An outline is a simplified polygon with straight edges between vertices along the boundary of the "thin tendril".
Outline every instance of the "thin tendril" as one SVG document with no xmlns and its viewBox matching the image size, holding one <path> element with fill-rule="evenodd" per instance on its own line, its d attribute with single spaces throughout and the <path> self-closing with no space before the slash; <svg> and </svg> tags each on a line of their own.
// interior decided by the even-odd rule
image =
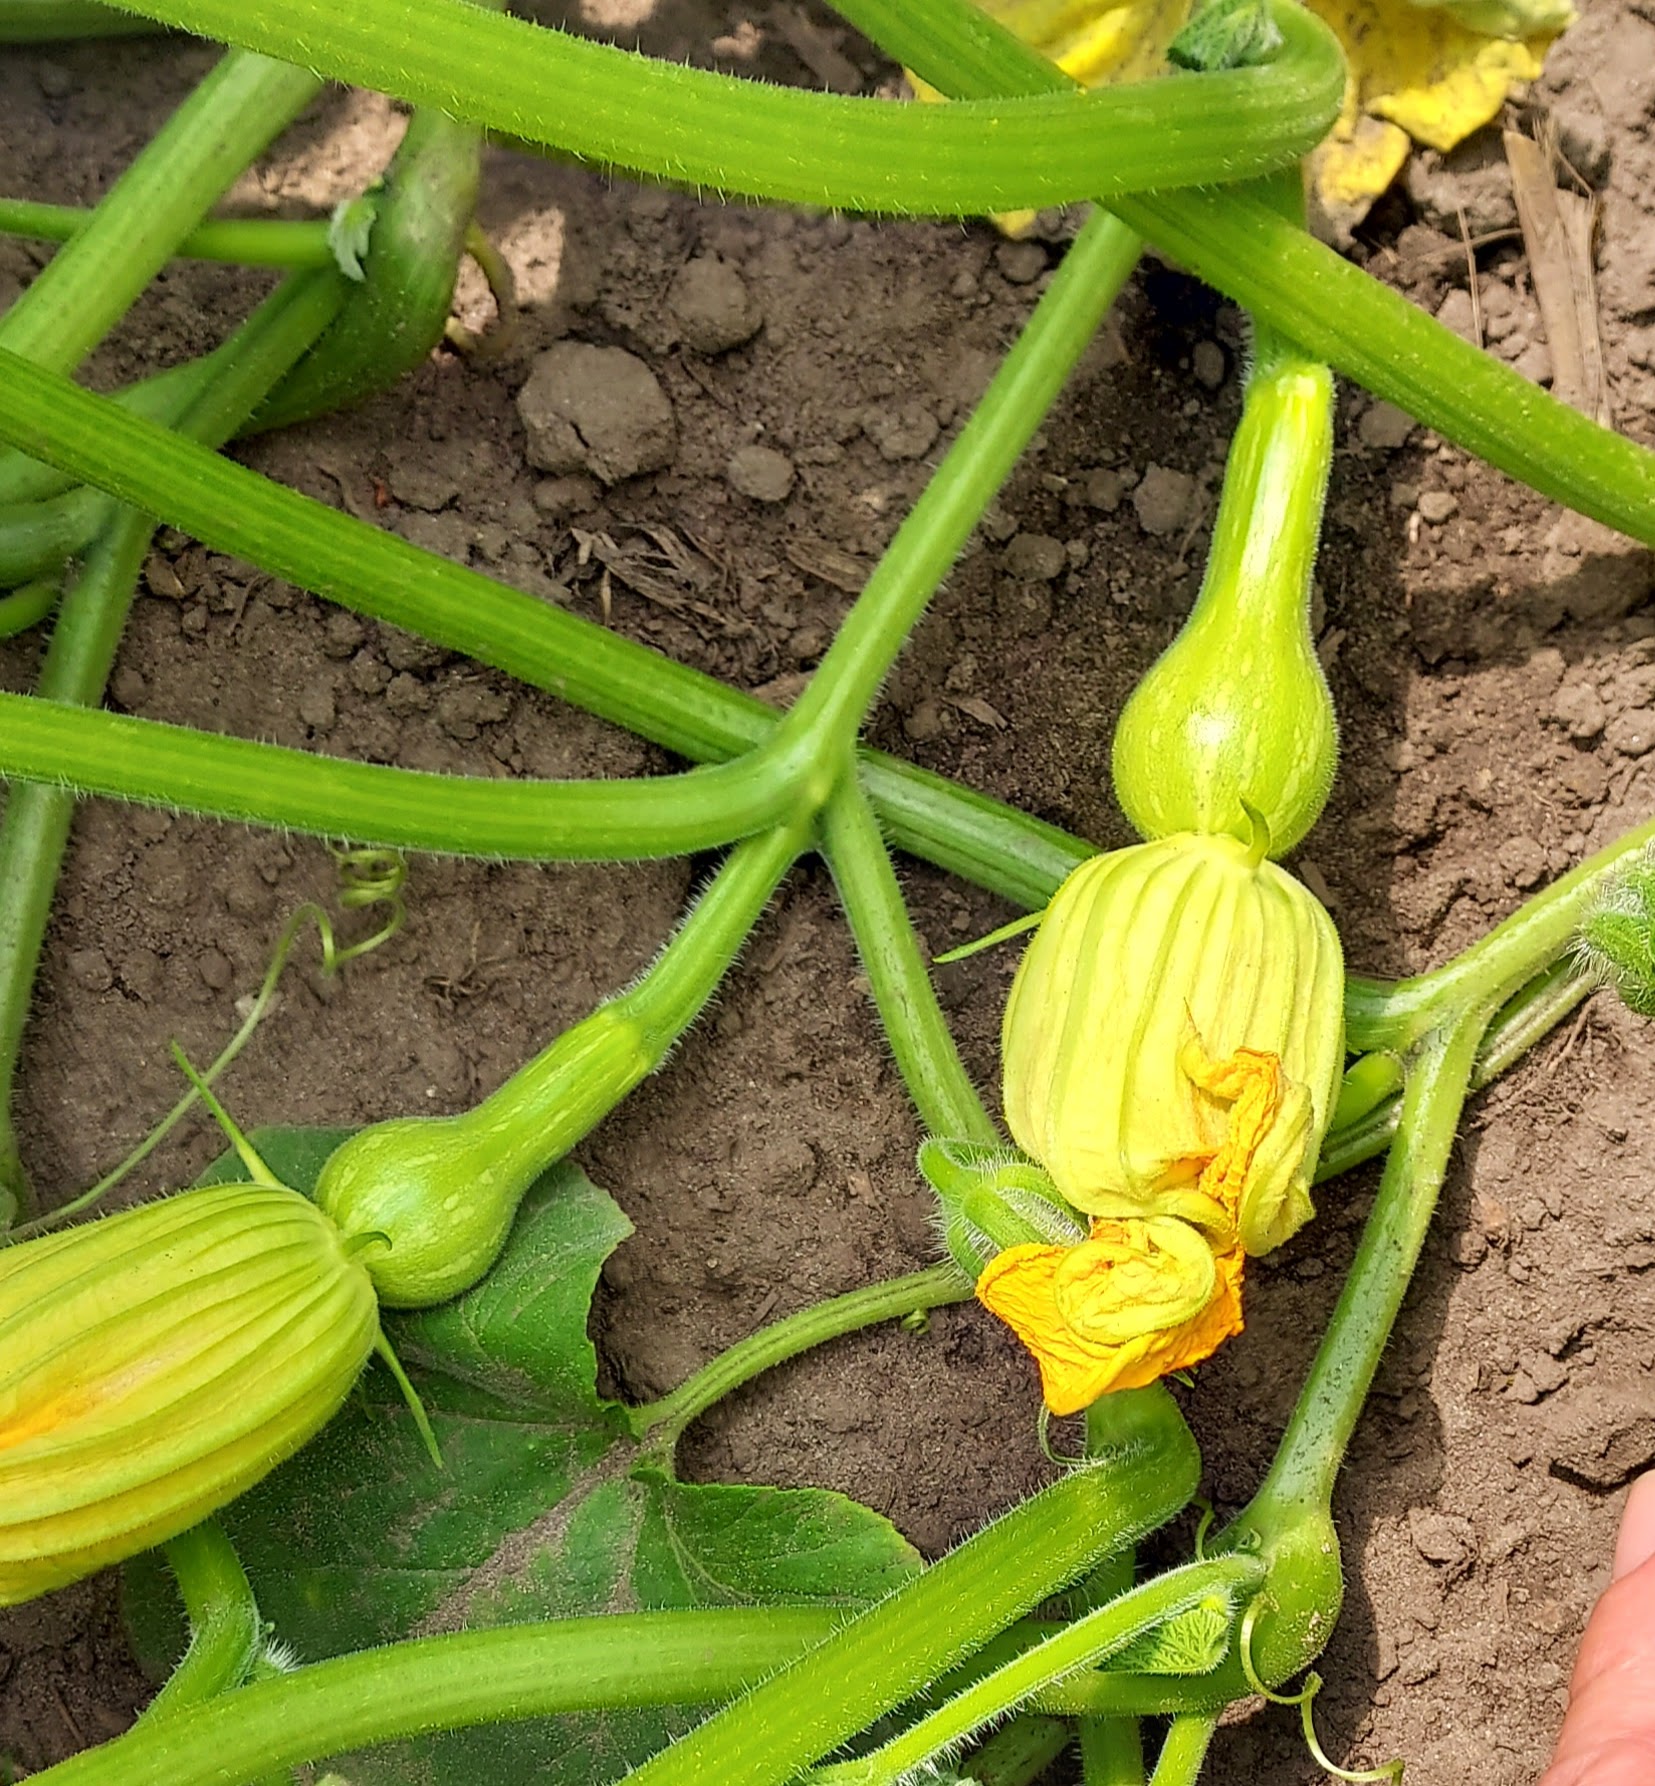
<svg viewBox="0 0 1655 1786">
<path fill-rule="evenodd" d="M 517 330 L 518 306 L 515 277 L 510 265 L 474 218 L 467 228 L 464 243 L 465 252 L 478 268 L 490 290 L 496 313 L 495 326 L 480 332 L 471 330 L 451 316 L 445 327 L 444 338 L 460 352 L 485 359 L 499 359 L 514 343 Z"/>
<path fill-rule="evenodd" d="M 327 911 L 313 902 L 304 902 L 288 919 L 279 936 L 261 984 L 235 1034 L 199 1078 L 210 1087 L 238 1057 L 269 1010 L 275 991 L 297 940 L 309 923 L 316 923 L 324 975 L 331 976 L 346 963 L 382 945 L 401 929 L 407 913 L 401 894 L 408 870 L 398 851 L 333 848 L 340 883 L 336 896 L 341 907 L 352 912 L 379 903 L 391 907 L 385 923 L 367 939 L 341 948 Z M 0 1244 L 15 1244 L 56 1229 L 101 1200 L 150 1155 L 195 1106 L 202 1096 L 194 1083 L 160 1121 L 110 1172 L 74 1199 L 10 1231 Z"/>
<path fill-rule="evenodd" d="M 1313 1703 L 1324 1683 L 1321 1676 L 1313 1671 L 1307 1674 L 1302 1688 L 1295 1694 L 1282 1694 L 1267 1687 L 1256 1672 L 1251 1653 L 1252 1634 L 1258 1617 L 1266 1608 L 1267 1596 L 1260 1595 L 1251 1602 L 1243 1616 L 1238 1638 L 1238 1657 L 1242 1672 L 1250 1688 L 1271 1703 L 1298 1708 L 1305 1743 L 1317 1765 L 1334 1778 L 1360 1786 L 1385 1781 L 1399 1783 L 1404 1778 L 1405 1762 L 1401 1757 L 1370 1770 L 1347 1770 L 1334 1763 L 1322 1747 L 1315 1729 Z"/>
</svg>

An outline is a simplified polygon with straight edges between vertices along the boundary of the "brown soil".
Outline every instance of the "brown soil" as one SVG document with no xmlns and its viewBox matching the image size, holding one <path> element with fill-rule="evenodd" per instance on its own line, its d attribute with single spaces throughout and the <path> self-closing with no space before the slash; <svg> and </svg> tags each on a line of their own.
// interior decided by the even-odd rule
<svg viewBox="0 0 1655 1786">
<path fill-rule="evenodd" d="M 244 456 L 275 476 L 745 686 L 783 697 L 816 662 L 849 599 L 1023 319 L 1057 250 L 1002 242 L 988 226 L 900 225 L 712 204 L 497 152 L 488 161 L 482 219 L 515 264 L 528 302 L 515 348 L 493 363 L 445 353 L 353 414 L 257 443 Z M 1544 1762 L 1583 1619 L 1605 1579 L 1622 1483 L 1655 1453 L 1655 1061 L 1644 1028 L 1603 995 L 1473 1108 L 1431 1245 L 1352 1452 L 1336 1506 L 1351 1584 L 1319 1714 L 1330 1752 L 1352 1766 L 1405 1754 L 1416 1786 L 1517 1786 Z M 1651 808 L 1655 623 L 1648 558 L 1560 521 L 1559 511 L 1346 389 L 1319 587 L 1346 752 L 1337 795 L 1297 865 L 1334 908 L 1355 968 L 1392 975 L 1437 962 Z M 1111 718 L 1194 594 L 1238 390 L 1240 318 L 1181 274 L 1149 262 L 889 681 L 872 738 L 1109 846 L 1129 841 L 1106 775 Z M 579 1151 L 640 1230 L 607 1270 L 596 1329 L 616 1386 L 649 1396 L 773 1315 L 935 1257 L 928 1196 L 911 1166 L 918 1130 L 880 1036 L 825 874 L 811 866 L 790 880 L 712 1013 L 668 1065 Z M 465 1105 L 652 956 L 700 871 L 696 864 L 544 869 L 418 860 L 406 932 L 332 986 L 299 971 L 226 1088 L 241 1120 L 340 1123 Z M 94 801 L 79 820 L 28 1042 L 21 1113 L 31 1167 L 53 1197 L 87 1181 L 135 1141 L 177 1093 L 169 1037 L 202 1058 L 225 1036 L 286 912 L 332 880 L 320 844 Z M 182 539 L 165 538 L 112 685 L 119 709 L 379 761 L 496 775 L 628 774 L 667 766 L 659 753 L 507 680 L 355 619 Z M 940 1312 L 923 1339 L 885 1330 L 834 1345 L 738 1395 L 692 1434 L 684 1466 L 701 1478 L 830 1484 L 873 1504 L 933 1555 L 1043 1481 L 1030 1367 L 1003 1330 L 973 1306 Z M 1645 440 L 1655 382 L 1655 12 L 1605 0 L 1556 51 L 1542 91 L 1607 192 L 1601 267 L 1606 348 L 1620 426 Z M 199 45 L 147 42 L 13 52 L 0 68 L 0 190 L 71 201 L 95 196 L 210 61 Z M 1184 1396 L 1221 1512 L 1257 1482 L 1349 1260 L 1374 1179 L 1362 1172 L 1326 1190 L 1322 1218 L 1251 1276 L 1249 1326 Z M 142 1696 L 103 1580 L 0 1616 L 0 1759 L 33 1769 L 120 1729 Z M 514 400 L 537 354 L 564 337 L 627 348 L 655 372 L 677 418 L 672 463 L 607 490 L 533 471 Z M 688 3 L 608 22 L 648 50 L 799 82 L 874 89 L 891 71 L 823 15 Z M 332 94 L 237 193 L 243 204 L 304 211 L 357 187 L 387 155 L 401 120 L 382 100 Z M 264 288 L 260 277 L 186 265 L 167 272 L 94 368 L 101 384 L 202 349 Z M 1465 202 L 1482 174 L 1444 170 L 1382 206 L 1356 253 L 1430 309 L 1467 310 L 1465 260 L 1416 208 Z M 688 347 L 664 299 L 685 261 L 711 252 L 738 271 L 763 322 L 751 342 L 718 355 Z M 1209 1775 L 1218 1786 L 1319 1780 L 1289 1712 L 1250 1707 L 1221 1738 Z M 938 974 L 977 1080 L 994 1083 L 996 1030 L 1015 952 L 994 951 Z M 1535 370 L 1541 332 L 1519 242 L 1483 251 L 1481 305 L 1497 350 Z M 975 890 L 912 864 L 903 873 L 926 941 L 947 947 L 1011 915 Z M 731 455 L 757 443 L 787 456 L 797 473 L 786 500 L 763 503 L 731 486 Z M 188 1180 L 218 1146 L 199 1123 L 140 1174 L 133 1194 Z M 0 645 L 0 686 L 30 685 L 39 639 Z M 46 256 L 0 243 L 0 301 Z M 580 539 L 605 533 L 621 555 L 607 578 Z M 675 570 L 646 529 L 670 529 L 694 575 Z"/>
</svg>

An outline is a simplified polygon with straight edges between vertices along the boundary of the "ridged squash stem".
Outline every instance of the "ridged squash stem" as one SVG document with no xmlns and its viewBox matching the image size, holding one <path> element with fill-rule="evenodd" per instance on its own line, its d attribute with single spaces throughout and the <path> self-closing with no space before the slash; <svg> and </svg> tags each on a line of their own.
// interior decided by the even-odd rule
<svg viewBox="0 0 1655 1786">
<path fill-rule="evenodd" d="M 51 577 L 32 580 L 6 594 L 0 594 L 0 639 L 14 637 L 38 624 L 56 608 L 59 596 L 58 579 Z"/>
<path fill-rule="evenodd" d="M 1144 1786 L 1145 1773 L 1142 1736 L 1138 1720 L 1129 1716 L 1115 1717 L 1082 1717 L 1078 1723 L 1082 1786 Z M 1163 1418 L 1181 1417 L 1164 1382 L 1101 1397 L 1085 1411 L 1085 1454 L 1102 1456 L 1112 1449 L 1122 1422 L 1135 1418 L 1134 1403 L 1160 1402 L 1168 1411 Z M 1138 1556 L 1134 1548 L 1124 1548 L 1100 1563 L 1070 1599 L 1072 1609 L 1099 1607 L 1134 1587 Z"/>
<path fill-rule="evenodd" d="M 264 1629 L 250 1585 L 236 1552 L 215 1518 L 209 1518 L 168 1542 L 165 1553 L 183 1600 L 190 1633 L 188 1647 L 164 1685 L 140 1714 L 139 1723 L 161 1719 L 243 1684 L 263 1644 Z"/>
<path fill-rule="evenodd" d="M 854 778 L 847 778 L 837 787 L 824 815 L 823 844 L 892 1053 L 922 1121 L 932 1133 L 994 1145 L 1001 1137 L 969 1078 L 940 1005 L 899 883 L 868 799 Z"/>
<path fill-rule="evenodd" d="M 473 221 L 481 166 L 482 134 L 477 128 L 428 109 L 416 110 L 382 179 L 349 206 L 369 227 L 359 280 L 329 330 L 253 417 L 249 432 L 280 427 L 356 401 L 386 387 L 424 361 L 444 335 L 467 233 Z M 498 11 L 504 0 L 475 0 L 478 5 Z"/>
<path fill-rule="evenodd" d="M 27 1181 L 18 1150 L 11 1109 L 19 1052 L 51 903 L 74 809 L 75 793 L 62 785 L 38 784 L 13 787 L 0 820 L 0 1232 L 27 1202 Z M 54 705 L 94 705 L 102 698 L 155 524 L 152 517 L 98 498 L 108 511 L 105 528 L 80 576 L 64 597 L 38 682 L 39 697 Z M 299 276 L 275 292 L 231 338 L 217 378 L 186 411 L 180 427 L 203 445 L 216 446 L 233 433 L 335 314 L 342 295 L 342 281 L 331 271 Z"/>
<path fill-rule="evenodd" d="M 1085 1465 L 1003 1515 L 926 1571 L 845 1624 L 833 1636 L 633 1772 L 633 1786 L 778 1786 L 938 1678 L 1047 1595 L 1077 1578 L 1099 1558 L 1153 1530 L 1187 1503 L 1199 1476 L 1199 1458 L 1186 1426 L 1146 1403 L 1142 1420 L 1111 1459 Z"/>
<path fill-rule="evenodd" d="M 1223 1617 L 1254 1594 L 1264 1579 L 1264 1564 L 1251 1556 L 1233 1555 L 1174 1567 L 1076 1620 L 948 1700 L 865 1758 L 816 1770 L 809 1778 L 821 1786 L 898 1786 L 937 1755 L 952 1752 L 975 1733 L 1032 1697 L 1040 1688 L 1096 1664 L 1181 1615 L 1198 1608 Z M 768 1771 L 739 1776 L 757 1786 L 769 1786 L 789 1776 Z"/>
<path fill-rule="evenodd" d="M 292 1670 L 179 1712 L 158 1727 L 148 1723 L 33 1776 L 39 1786 L 240 1786 L 249 1778 L 347 1751 L 447 1730 L 538 1716 L 660 1705 L 704 1705 L 732 1699 L 827 1640 L 848 1616 L 847 1608 L 798 1606 L 613 1615 L 516 1624 L 398 1642 Z M 1120 1678 L 1088 1671 L 1035 1695 L 1031 1710 L 1070 1716 L 1106 1682 L 1113 1693 Z M 1149 1709 L 1179 1695 L 1187 1683 L 1167 1677 L 1134 1677 Z M 1011 1654 L 1053 1630 L 1026 1620 L 986 1648 Z"/>
<path fill-rule="evenodd" d="M 1119 219 L 1164 254 L 1340 374 L 1398 405 L 1443 436 L 1546 495 L 1655 547 L 1655 455 L 1540 389 L 1290 222 L 1271 199 L 1243 186 L 1222 184 L 1208 188 L 1136 192 L 1106 199 Z M 840 0 L 835 9 L 887 53 L 943 92 L 967 98 L 1009 93 L 1052 93 L 1074 89 L 1070 76 L 965 0 Z"/>
<path fill-rule="evenodd" d="M 399 625 L 518 677 L 696 761 L 722 763 L 751 752 L 780 724 L 774 709 L 699 672 L 567 612 L 428 552 L 216 456 L 198 452 L 143 415 L 16 361 L 0 361 L 0 437 L 178 526 L 215 549 L 231 552 L 367 616 Z M 860 754 L 860 771 L 893 843 L 960 871 L 1026 906 L 1042 906 L 1058 883 L 1092 849 L 1051 826 L 887 755 Z M 72 767 L 32 767 L 7 755 L 21 727 L 14 711 L 0 727 L 0 773 L 72 780 L 75 785 L 197 810 L 250 815 L 242 792 L 250 769 L 235 740 L 200 739 L 194 756 L 200 770 L 185 777 L 169 765 L 151 781 L 124 772 L 125 759 L 141 760 L 140 740 L 169 734 L 117 716 L 57 715 L 54 722 L 65 741 L 85 738 Z M 106 736 L 107 721 L 121 724 L 119 747 Z"/>
<path fill-rule="evenodd" d="M 1149 1786 L 1196 1786 L 1218 1722 L 1217 1714 L 1185 1713 L 1174 1718 L 1168 1727 Z"/>
<path fill-rule="evenodd" d="M 98 4 L 96 0 L 0 0 L 0 43 L 27 43 L 148 34 L 162 29 L 153 22 Z"/>
<path fill-rule="evenodd" d="M 1269 1572 L 1252 1642 L 1252 1664 L 1266 1684 L 1277 1685 L 1312 1662 L 1327 1642 L 1342 1601 L 1343 1582 L 1330 1503 L 1335 1480 L 1424 1244 L 1443 1180 L 1487 1018 L 1478 1011 L 1424 1040 L 1411 1063 L 1399 1129 L 1350 1271 L 1267 1477 L 1254 1498 L 1210 1547 L 1215 1552 L 1237 1551 L 1263 1559 Z M 1249 1688 L 1233 1651 L 1213 1683 L 1224 1690 L 1212 1703 L 1245 1696 Z"/>
<path fill-rule="evenodd" d="M 1026 325 L 879 562 L 808 686 L 779 726 L 774 747 L 783 751 L 796 742 L 849 743 L 913 627 L 992 499 L 1020 458 L 1137 263 L 1140 245 L 1130 232 L 1102 217 L 1089 220 L 1075 239 Z"/>
<path fill-rule="evenodd" d="M 1193 610 L 1177 637 L 1138 684 L 1119 718 L 1112 747 L 1115 791 L 1130 822 L 1147 839 L 1182 831 L 1225 832 L 1247 842 L 1262 817 L 1273 857 L 1288 854 L 1316 822 L 1332 784 L 1337 754 L 1337 724 L 1310 625 L 1312 575 L 1332 454 L 1333 384 L 1327 369 L 1267 333 L 1260 335 L 1240 421 L 1230 450 L 1205 576 Z"/>
<path fill-rule="evenodd" d="M 902 214 L 973 215 L 1158 185 L 1240 179 L 1292 162 L 1316 144 L 1339 113 L 1345 77 L 1336 41 L 1314 17 L 1294 5 L 1272 7 L 1285 47 L 1270 65 L 1184 81 L 925 109 L 733 80 L 479 11 L 462 0 L 301 0 L 134 0 L 131 9 L 216 39 L 303 59 L 331 77 L 359 83 L 564 153 L 698 188 L 756 198 Z"/>
<path fill-rule="evenodd" d="M 0 346 L 54 370 L 69 372 L 103 338 L 217 200 L 322 88 L 321 75 L 246 51 L 231 51 L 216 65 L 115 183 L 84 229 L 61 250 L 0 319 Z"/>
<path fill-rule="evenodd" d="M 423 1307 L 450 1299 L 480 1279 L 496 1259 L 527 1188 L 662 1062 L 717 987 L 781 880 L 808 842 L 808 825 L 777 827 L 734 848 L 677 933 L 636 983 L 579 1021 L 481 1103 L 458 1116 L 394 1118 L 360 1131 L 328 1157 L 316 1184 L 315 1200 L 347 1237 L 381 1234 L 390 1244 L 365 1259 L 380 1301 L 388 1307 Z"/>
<path fill-rule="evenodd" d="M 636 1439 L 649 1439 L 652 1454 L 667 1455 L 684 1429 L 703 1412 L 737 1388 L 778 1364 L 831 1340 L 870 1325 L 969 1299 L 972 1288 L 953 1265 L 945 1263 L 816 1302 L 772 1323 L 721 1352 L 664 1398 L 628 1410 L 629 1424 Z"/>
<path fill-rule="evenodd" d="M 1487 1012 L 1508 1000 L 1570 950 L 1577 932 L 1608 882 L 1655 839 L 1654 818 L 1631 829 L 1524 903 L 1518 910 L 1442 967 L 1420 976 L 1388 985 L 1360 980 L 1352 986 L 1348 1000 L 1351 1046 L 1403 1051 L 1459 1013 L 1475 1007 Z"/>
<path fill-rule="evenodd" d="M 980 1786 L 1032 1786 L 1069 1747 L 1070 1728 L 1060 1719 L 1021 1712 L 972 1754 L 969 1759 L 970 1777 Z"/>
<path fill-rule="evenodd" d="M 299 359 L 334 318 L 344 297 L 344 283 L 330 268 L 286 280 L 216 352 L 187 370 L 210 368 L 211 376 L 177 382 L 176 405 L 168 404 L 170 426 L 182 437 L 214 450 L 245 427 L 253 404 L 261 404 L 271 378 L 266 362 L 281 379 L 290 368 L 281 364 L 280 354 Z M 74 485 L 39 499 L 0 506 L 0 587 L 10 587 L 62 571 L 66 559 L 82 554 L 108 525 L 120 506 L 116 499 L 93 488 Z"/>
<path fill-rule="evenodd" d="M 335 264 L 326 221 L 268 218 L 208 219 L 185 235 L 172 250 L 175 258 L 196 259 L 250 266 L 269 266 L 294 271 L 322 269 Z M 45 241 L 66 242 L 87 225 L 94 208 L 0 197 L 0 234 Z M 110 17 L 125 20 L 131 16 L 111 12 Z M 0 0 L 0 19 L 4 14 L 5 0 Z"/>
</svg>

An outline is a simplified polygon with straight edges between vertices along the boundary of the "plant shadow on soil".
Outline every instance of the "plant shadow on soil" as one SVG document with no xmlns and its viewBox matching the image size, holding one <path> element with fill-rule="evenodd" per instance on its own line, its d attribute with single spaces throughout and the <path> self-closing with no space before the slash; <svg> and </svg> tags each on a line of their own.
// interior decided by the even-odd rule
<svg viewBox="0 0 1655 1786">
<path fill-rule="evenodd" d="M 489 155 L 481 217 L 516 267 L 527 301 L 517 341 L 496 361 L 440 354 L 391 392 L 344 416 L 251 444 L 243 457 L 297 487 L 783 703 L 793 695 L 1031 305 L 1059 250 L 964 226 L 893 224 L 710 204 L 501 152 Z M 1418 1786 L 1518 1786 L 1542 1765 L 1581 1624 L 1608 1565 L 1621 1468 L 1653 1426 L 1655 1076 L 1644 1028 L 1602 998 L 1473 1106 L 1428 1249 L 1336 1499 L 1350 1585 L 1319 1716 L 1331 1752 L 1351 1764 L 1405 1754 Z M 1393 975 L 1437 962 L 1651 808 L 1648 558 L 1556 527 L 1557 511 L 1343 388 L 1317 623 L 1342 719 L 1345 761 L 1332 806 L 1295 865 L 1332 904 L 1355 968 Z M 870 739 L 1112 847 L 1130 839 L 1108 791 L 1109 726 L 1133 682 L 1172 635 L 1197 586 L 1246 349 L 1238 315 L 1173 270 L 1148 261 L 889 679 Z M 639 1229 L 606 1268 L 594 1325 L 612 1388 L 650 1397 L 769 1318 L 936 1256 L 912 1115 L 886 1054 L 825 871 L 806 864 L 790 879 L 695 1035 L 578 1153 Z M 417 860 L 407 931 L 331 985 L 300 969 L 226 1087 L 240 1120 L 339 1123 L 465 1105 L 652 957 L 706 863 L 544 869 Z M 127 1148 L 177 1093 L 167 1040 L 201 1057 L 224 1038 L 287 910 L 331 880 L 319 843 L 91 802 L 79 818 L 25 1056 L 24 1142 L 44 1190 L 63 1196 Z M 663 754 L 496 676 L 164 534 L 111 686 L 117 709 L 384 762 L 496 775 L 634 775 L 670 766 Z M 881 1509 L 932 1556 L 1044 1481 L 1029 1366 L 1005 1333 L 971 1305 L 937 1312 L 925 1337 L 884 1329 L 800 1359 L 717 1407 L 685 1440 L 682 1465 L 695 1478 L 831 1485 Z M 1322 1189 L 1320 1219 L 1251 1275 L 1247 1328 L 1183 1395 L 1221 1514 L 1241 1505 L 1262 1473 L 1341 1281 L 1376 1182 L 1373 1167 Z M 0 66 L 0 190 L 78 201 L 99 190 L 205 67 L 200 47 L 170 42 L 15 51 Z M 1655 66 L 1655 25 L 1608 5 L 1556 54 L 1545 93 L 1561 114 L 1598 104 L 1606 135 L 1605 335 L 1621 426 L 1647 440 L 1652 356 L 1634 296 L 1655 256 L 1642 91 L 1621 70 Z M 0 1616 L 0 1751 L 33 1768 L 115 1732 L 146 1691 L 124 1656 L 107 1579 Z M 624 348 L 646 362 L 676 413 L 677 447 L 666 467 L 610 487 L 531 468 L 514 399 L 536 355 L 566 336 Z M 753 17 L 708 1 L 613 25 L 647 50 L 792 81 L 875 90 L 892 72 L 826 15 L 783 6 Z M 248 206 L 313 211 L 361 183 L 387 154 L 400 122 L 383 101 L 331 94 L 236 195 Z M 92 367 L 100 385 L 202 348 L 267 285 L 258 275 L 172 268 Z M 1357 248 L 1371 267 L 1435 311 L 1466 281 L 1429 201 L 1389 199 Z M 682 265 L 718 254 L 744 284 L 762 326 L 727 353 L 696 352 L 668 297 Z M 1319 1780 L 1290 1713 L 1243 1707 L 1213 1751 L 1214 1786 Z M 937 982 L 975 1079 L 990 1088 L 1014 948 L 940 968 Z M 901 864 L 921 935 L 941 951 L 1010 917 L 1001 903 L 920 864 Z M 1519 316 L 1497 347 L 1514 360 L 1538 334 L 1519 244 L 1484 251 L 1485 309 Z M 131 1185 L 134 1197 L 191 1178 L 219 1143 L 197 1122 Z M 731 484 L 731 457 L 757 444 L 792 464 L 791 493 L 764 503 Z M 0 687 L 28 687 L 40 642 L 0 644 Z M 45 256 L 0 243 L 0 300 Z M 1187 1522 L 1150 1554 L 1168 1560 L 1187 1549 Z M 468 278 L 461 309 L 481 321 L 487 304 Z"/>
</svg>

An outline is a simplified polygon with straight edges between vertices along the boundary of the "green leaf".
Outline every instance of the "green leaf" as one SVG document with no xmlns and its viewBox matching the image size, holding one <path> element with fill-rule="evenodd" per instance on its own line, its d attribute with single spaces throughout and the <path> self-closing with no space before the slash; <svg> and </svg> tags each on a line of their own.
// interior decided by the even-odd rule
<svg viewBox="0 0 1655 1786">
<path fill-rule="evenodd" d="M 477 1288 L 439 1309 L 386 1317 L 386 1331 L 421 1395 L 441 1446 L 445 1469 L 437 1472 L 387 1371 L 373 1363 L 347 1407 L 311 1445 L 222 1515 L 276 1636 L 308 1661 L 417 1633 L 604 1612 L 766 1604 L 861 1604 L 917 1572 L 918 1555 L 878 1513 L 828 1491 L 683 1484 L 631 1441 L 624 1408 L 599 1396 L 586 1316 L 604 1259 L 633 1230 L 612 1199 L 567 1162 L 548 1171 L 528 1193 L 501 1261 Z M 694 1720 L 694 1708 L 656 1708 L 523 1723 L 429 1738 L 347 1758 L 339 1764 L 354 1786 L 468 1786 L 495 1781 L 537 1786 L 604 1786 Z M 263 1128 L 250 1140 L 282 1181 L 307 1191 L 343 1132 Z M 129 1603 L 141 1652 L 165 1655 L 156 1610 L 172 1598 L 154 1564 L 130 1571 Z M 233 1155 L 204 1177 L 237 1176 Z"/>
</svg>

